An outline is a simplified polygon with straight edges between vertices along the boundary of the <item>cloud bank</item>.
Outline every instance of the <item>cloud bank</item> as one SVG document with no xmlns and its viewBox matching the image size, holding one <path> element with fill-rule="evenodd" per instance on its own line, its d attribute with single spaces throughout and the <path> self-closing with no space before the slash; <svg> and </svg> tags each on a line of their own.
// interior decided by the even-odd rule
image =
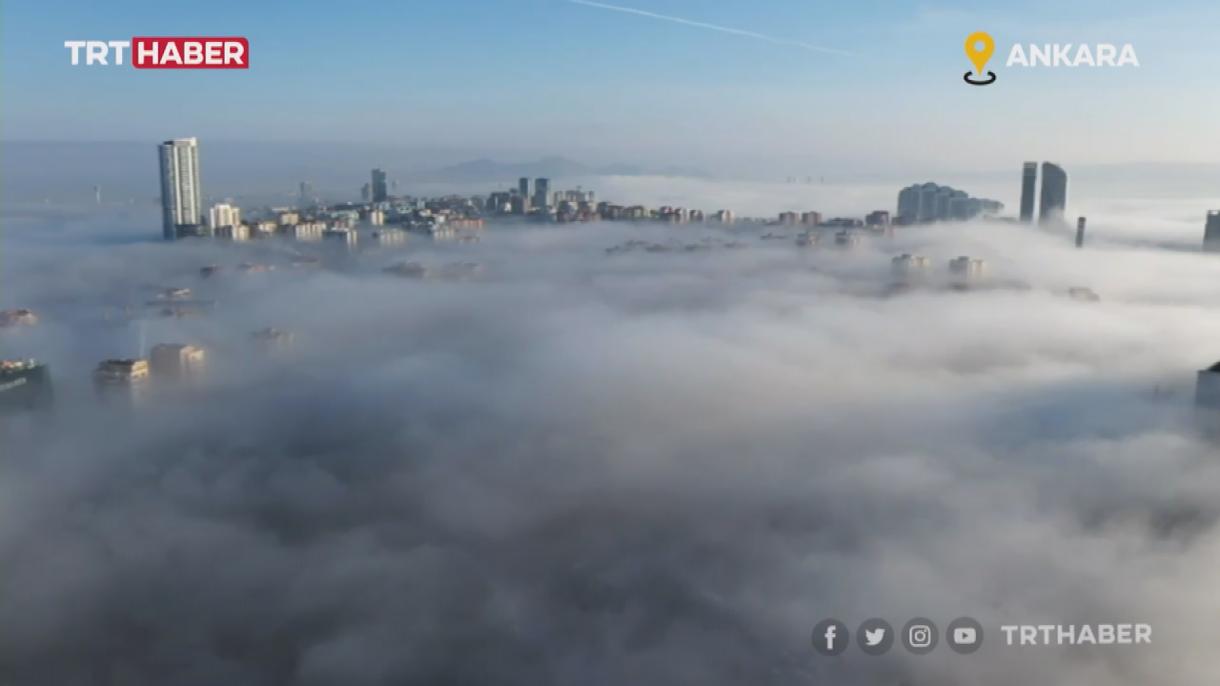
<svg viewBox="0 0 1220 686">
<path fill-rule="evenodd" d="M 623 683 L 1072 684 L 1204 683 L 1215 673 L 1218 476 L 1214 448 L 1194 427 L 1191 401 L 1193 371 L 1220 358 L 1220 264 L 1208 256 L 1138 242 L 1118 230 L 1074 251 L 1068 235 L 994 223 L 917 227 L 846 250 L 759 239 L 760 230 L 598 224 L 556 227 L 492 226 L 479 244 L 423 244 L 350 256 L 292 244 L 162 244 L 135 240 L 156 218 L 21 216 L 6 226 L 2 306 L 33 306 L 44 318 L 39 328 L 0 332 L 5 356 L 36 354 L 53 365 L 58 407 L 44 422 L 6 420 L 0 492 L 0 677 L 21 684 L 619 684 Z M 1153 646 L 1103 649 L 1004 649 L 994 631 L 977 655 L 910 655 L 817 657 L 808 641 L 817 620 L 930 617 L 943 627 L 959 614 L 999 623 L 1152 622 Z M 134 411 L 97 403 L 86 383 L 93 363 L 167 340 L 207 346 L 210 378 L 199 388 L 168 393 Z M 157 318 L 142 303 L 166 286 L 185 286 L 217 304 L 200 318 Z M 406 258 L 429 266 L 477 260 L 484 268 L 471 280 L 407 279 L 380 271 Z M 927 254 L 935 270 L 926 287 L 893 290 L 892 255 Z M 966 290 L 947 288 L 946 261 L 961 254 L 988 260 L 988 285 Z M 296 332 L 298 346 L 287 358 L 259 354 L 247 334 L 268 325 Z M 606 253 L 629 239 L 675 246 L 674 251 Z M 1097 291 L 1099 303 L 1065 297 L 1077 285 Z M 299 251 L 322 257 L 319 267 L 291 265 Z M 274 271 L 240 273 L 240 262 L 275 264 Z M 203 280 L 197 269 L 211 263 L 223 270 Z"/>
</svg>

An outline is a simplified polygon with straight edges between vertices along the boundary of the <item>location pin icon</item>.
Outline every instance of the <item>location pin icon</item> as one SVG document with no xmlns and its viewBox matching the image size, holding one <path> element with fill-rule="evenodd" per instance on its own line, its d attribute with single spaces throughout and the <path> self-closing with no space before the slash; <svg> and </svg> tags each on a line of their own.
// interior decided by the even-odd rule
<svg viewBox="0 0 1220 686">
<path fill-rule="evenodd" d="M 987 33 L 982 30 L 969 35 L 965 41 L 965 53 L 974 66 L 977 74 L 983 76 L 985 66 L 993 54 L 995 46 L 993 38 Z"/>
</svg>

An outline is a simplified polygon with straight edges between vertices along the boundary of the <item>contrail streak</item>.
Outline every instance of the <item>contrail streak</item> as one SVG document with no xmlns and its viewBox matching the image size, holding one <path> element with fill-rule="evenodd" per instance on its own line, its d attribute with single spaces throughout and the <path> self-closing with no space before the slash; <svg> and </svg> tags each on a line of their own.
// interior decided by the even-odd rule
<svg viewBox="0 0 1220 686">
<path fill-rule="evenodd" d="M 587 0 L 566 0 L 570 3 L 607 10 L 614 11 L 701 28 L 761 40 L 775 44 L 792 46 L 823 53 L 851 56 L 850 52 L 843 50 L 821 46 L 799 41 L 777 37 L 746 30 L 733 28 L 656 13 L 648 11 Z"/>
</svg>

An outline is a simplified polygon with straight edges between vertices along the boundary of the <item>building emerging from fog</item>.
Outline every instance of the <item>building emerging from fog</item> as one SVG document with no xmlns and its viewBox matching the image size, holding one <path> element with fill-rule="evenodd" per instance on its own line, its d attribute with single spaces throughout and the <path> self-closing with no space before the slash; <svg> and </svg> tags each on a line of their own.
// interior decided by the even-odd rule
<svg viewBox="0 0 1220 686">
<path fill-rule="evenodd" d="M 205 368 L 206 354 L 202 348 L 193 345 L 179 344 L 158 344 L 152 348 L 150 356 L 150 369 L 152 374 L 159 379 L 176 380 L 191 380 L 202 376 Z"/>
<path fill-rule="evenodd" d="M 1220 411 L 1220 361 L 1212 366 L 1197 373 L 1196 402 L 1197 407 Z"/>
<path fill-rule="evenodd" d="M 213 205 L 209 210 L 208 217 L 208 226 L 214 232 L 218 229 L 224 227 L 233 227 L 241 224 L 241 215 L 240 208 L 227 203 L 218 203 Z"/>
<path fill-rule="evenodd" d="M 371 173 L 371 201 L 375 203 L 387 201 L 388 197 L 387 175 L 385 171 L 381 169 L 373 169 Z"/>
<path fill-rule="evenodd" d="M 1220 210 L 1208 211 L 1206 220 L 1203 247 L 1204 250 L 1210 252 L 1220 252 Z"/>
<path fill-rule="evenodd" d="M 978 280 L 985 276 L 986 272 L 986 264 L 984 260 L 965 256 L 960 256 L 949 261 L 949 270 L 954 279 L 960 283 L 966 283 Z"/>
<path fill-rule="evenodd" d="M 0 412 L 38 409 L 48 406 L 51 401 L 51 389 L 49 375 L 45 365 L 34 360 L 0 360 Z"/>
<path fill-rule="evenodd" d="M 550 204 L 550 183 L 549 179 L 540 177 L 535 179 L 535 185 L 532 204 L 534 209 L 541 209 L 545 210 Z"/>
<path fill-rule="evenodd" d="M 1003 208 L 1003 204 L 995 200 L 975 198 L 963 191 L 934 183 L 929 182 L 906 187 L 899 192 L 896 217 L 899 224 L 923 223 L 952 220 L 968 220 L 984 215 L 996 214 Z"/>
<path fill-rule="evenodd" d="M 200 233 L 199 227 L 202 214 L 197 138 L 192 137 L 166 141 L 159 145 L 161 194 L 163 221 L 163 235 L 166 240 L 172 240 L 182 235 L 196 235 Z"/>
<path fill-rule="evenodd" d="M 891 271 L 897 276 L 907 279 L 926 275 L 931 266 L 931 260 L 927 256 L 905 253 L 891 259 Z"/>
<path fill-rule="evenodd" d="M 1067 187 L 1067 176 L 1064 170 L 1056 164 L 1048 162 L 1042 162 L 1042 179 L 1039 222 L 1044 223 L 1062 222 L 1066 207 Z"/>
<path fill-rule="evenodd" d="M 93 374 L 94 387 L 102 398 L 130 401 L 137 400 L 144 396 L 150 376 L 150 365 L 147 359 L 130 359 L 123 358 L 105 360 L 98 365 Z"/>
<path fill-rule="evenodd" d="M 1026 223 L 1033 223 L 1035 211 L 1038 162 L 1025 162 L 1023 166 L 1022 179 L 1022 187 L 1020 199 L 1020 221 Z"/>
</svg>

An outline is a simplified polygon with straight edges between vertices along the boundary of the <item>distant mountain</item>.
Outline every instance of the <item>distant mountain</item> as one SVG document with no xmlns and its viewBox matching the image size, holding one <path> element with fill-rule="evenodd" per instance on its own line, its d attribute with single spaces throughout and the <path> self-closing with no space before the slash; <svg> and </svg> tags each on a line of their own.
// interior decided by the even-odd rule
<svg viewBox="0 0 1220 686">
<path fill-rule="evenodd" d="M 601 176 L 643 176 L 647 175 L 670 176 L 689 176 L 705 178 L 710 175 L 698 170 L 674 166 L 652 169 L 636 165 L 620 163 L 596 167 L 558 156 L 548 156 L 535 161 L 523 162 L 500 162 L 485 158 L 468 161 L 416 174 L 417 178 L 432 181 L 463 182 L 486 182 L 497 181 L 506 182 L 522 177 L 536 178 L 541 177 L 558 179 L 576 177 Z"/>
</svg>

